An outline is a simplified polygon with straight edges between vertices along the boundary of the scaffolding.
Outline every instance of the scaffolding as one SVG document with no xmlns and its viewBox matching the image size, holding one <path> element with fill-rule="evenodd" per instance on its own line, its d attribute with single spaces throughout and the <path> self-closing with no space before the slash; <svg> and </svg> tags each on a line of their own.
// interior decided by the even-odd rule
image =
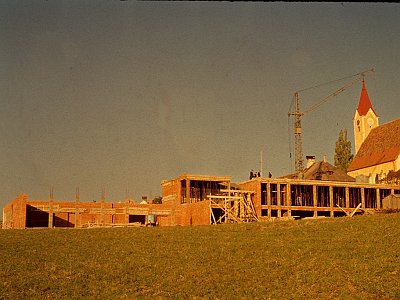
<svg viewBox="0 0 400 300">
<path fill-rule="evenodd" d="M 256 213 L 253 203 L 252 198 L 253 191 L 236 190 L 224 189 L 220 189 L 221 195 L 208 195 L 207 197 L 210 201 L 211 224 L 234 223 L 239 223 L 250 222 L 259 220 Z"/>
</svg>

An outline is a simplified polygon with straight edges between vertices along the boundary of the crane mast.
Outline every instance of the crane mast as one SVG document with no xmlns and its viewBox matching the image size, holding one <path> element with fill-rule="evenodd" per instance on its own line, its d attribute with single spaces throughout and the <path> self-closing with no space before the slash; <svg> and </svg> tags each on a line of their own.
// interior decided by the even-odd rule
<svg viewBox="0 0 400 300">
<path fill-rule="evenodd" d="M 301 116 L 303 115 L 300 111 L 300 104 L 299 93 L 295 91 L 294 97 L 295 111 L 294 113 L 290 113 L 290 115 L 294 115 L 295 119 L 294 125 L 295 143 L 295 168 L 296 172 L 301 172 L 304 168 L 303 154 L 302 147 L 302 135 Z"/>
<path fill-rule="evenodd" d="M 374 69 L 369 69 L 351 76 L 336 80 L 335 81 L 343 80 L 344 79 L 358 77 L 352 81 L 344 86 L 341 87 L 334 92 L 329 95 L 316 103 L 311 107 L 303 112 L 300 109 L 300 98 L 299 94 L 300 92 L 318 87 L 325 84 L 323 84 L 301 90 L 295 92 L 293 101 L 294 103 L 294 111 L 288 113 L 288 116 L 294 116 L 294 125 L 295 147 L 295 172 L 299 174 L 304 170 L 303 150 L 302 143 L 302 132 L 301 117 L 307 113 L 313 111 L 321 105 L 342 92 L 356 83 L 362 77 L 364 80 L 365 75 L 370 72 L 374 72 Z M 332 82 L 324 83 L 326 84 L 331 83 Z"/>
</svg>

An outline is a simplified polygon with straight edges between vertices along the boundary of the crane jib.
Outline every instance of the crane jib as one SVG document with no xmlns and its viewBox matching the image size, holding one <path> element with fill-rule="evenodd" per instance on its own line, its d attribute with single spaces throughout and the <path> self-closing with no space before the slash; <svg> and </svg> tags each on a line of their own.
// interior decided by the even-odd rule
<svg viewBox="0 0 400 300">
<path fill-rule="evenodd" d="M 301 122 L 301 116 L 302 116 L 316 109 L 330 99 L 337 96 L 339 94 L 355 84 L 362 76 L 363 81 L 365 76 L 368 72 L 375 72 L 374 68 L 372 68 L 356 74 L 339 79 L 338 79 L 311 87 L 294 92 L 294 99 L 293 99 L 295 107 L 294 112 L 289 112 L 287 116 L 294 116 L 295 118 L 294 126 L 295 144 L 295 169 L 296 173 L 300 174 L 304 169 L 302 155 L 303 157 L 302 140 L 301 135 L 302 131 Z M 318 101 L 308 109 L 304 111 L 300 111 L 300 100 L 299 93 L 308 90 L 322 86 L 331 83 L 337 82 L 341 80 L 354 77 L 358 77 L 350 82 L 336 90 L 330 94 L 326 97 Z"/>
</svg>

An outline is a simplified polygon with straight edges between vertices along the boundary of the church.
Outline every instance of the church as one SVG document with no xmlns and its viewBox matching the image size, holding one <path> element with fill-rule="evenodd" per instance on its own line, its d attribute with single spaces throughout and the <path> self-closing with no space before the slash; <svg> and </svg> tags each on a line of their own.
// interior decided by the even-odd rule
<svg viewBox="0 0 400 300">
<path fill-rule="evenodd" d="M 368 94 L 364 79 L 362 82 L 362 89 L 358 105 L 353 120 L 354 130 L 355 156 L 347 170 L 349 176 L 354 177 L 359 182 L 377 183 L 386 178 L 390 170 L 395 172 L 400 169 L 400 119 L 395 120 L 379 126 L 379 118 L 373 107 Z"/>
</svg>

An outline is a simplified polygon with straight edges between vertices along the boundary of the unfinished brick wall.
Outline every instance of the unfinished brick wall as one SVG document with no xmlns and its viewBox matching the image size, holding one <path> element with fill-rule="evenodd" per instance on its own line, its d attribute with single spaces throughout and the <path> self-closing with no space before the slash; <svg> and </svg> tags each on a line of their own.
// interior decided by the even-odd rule
<svg viewBox="0 0 400 300">
<path fill-rule="evenodd" d="M 20 229 L 25 228 L 26 220 L 26 209 L 27 195 L 21 193 L 21 195 L 8 204 L 3 208 L 3 228 L 16 229 Z"/>
<path fill-rule="evenodd" d="M 172 211 L 171 215 L 165 216 L 157 216 L 157 221 L 160 227 L 161 226 L 173 226 L 180 225 L 178 219 L 180 220 L 180 210 L 176 211 Z"/>
<path fill-rule="evenodd" d="M 49 227 L 78 227 L 96 225 L 124 225 L 136 222 L 146 223 L 148 220 L 148 215 L 157 215 L 158 213 L 162 215 L 169 214 L 171 205 L 157 204 L 140 204 L 124 202 L 113 203 L 111 202 L 88 202 L 45 200 L 27 200 L 27 195 L 22 195 L 13 201 L 5 206 L 3 210 L 4 228 L 33 228 L 40 227 L 44 228 Z M 161 219 L 168 219 L 168 216 Z M 174 223 L 170 222 L 172 224 L 176 223 L 173 219 Z"/>
<path fill-rule="evenodd" d="M 162 193 L 162 197 L 164 202 L 164 198 L 168 198 L 168 196 L 173 196 L 178 197 L 180 192 L 180 183 L 179 179 L 175 179 L 171 180 L 166 180 L 161 183 Z"/>
<path fill-rule="evenodd" d="M 161 183 L 162 193 L 162 201 L 164 206 L 172 211 L 171 215 L 167 216 L 158 216 L 158 222 L 160 226 L 175 226 L 180 224 L 181 213 L 180 200 L 181 188 L 179 179 L 173 179 L 171 180 L 166 180 Z"/>
<path fill-rule="evenodd" d="M 180 204 L 173 209 L 171 216 L 158 216 L 157 219 L 160 226 L 174 226 L 203 225 L 210 225 L 210 200 L 195 203 L 187 204 Z"/>
<path fill-rule="evenodd" d="M 208 225 L 211 223 L 210 218 L 211 215 L 210 210 L 210 199 L 205 201 L 197 202 L 198 203 L 186 204 L 182 205 L 181 216 L 179 225 Z"/>
<path fill-rule="evenodd" d="M 175 226 L 180 224 L 181 212 L 181 205 L 176 203 L 179 202 L 175 199 L 171 199 L 171 200 L 164 203 L 162 205 L 165 209 L 170 210 L 171 210 L 171 214 L 167 216 L 157 216 L 157 221 L 160 226 Z"/>
<path fill-rule="evenodd" d="M 44 227 L 79 227 L 92 225 L 123 224 L 139 221 L 145 223 L 148 219 L 148 215 L 155 215 L 160 226 L 191 225 L 203 225 L 210 224 L 210 202 L 206 197 L 207 185 L 198 188 L 197 183 L 211 185 L 210 193 L 218 193 L 220 182 L 228 186 L 230 182 L 230 177 L 194 175 L 185 174 L 175 179 L 161 182 L 163 204 L 137 204 L 126 202 L 102 202 L 58 201 L 53 199 L 28 201 L 26 195 L 19 197 L 4 208 L 4 228 Z M 193 192 L 193 189 L 201 192 L 200 196 Z M 185 199 L 185 203 L 181 204 L 183 198 Z"/>
<path fill-rule="evenodd" d="M 211 223 L 210 201 L 206 199 L 207 183 L 208 185 L 208 192 L 218 193 L 218 183 L 224 183 L 227 188 L 230 183 L 230 177 L 222 176 L 194 175 L 190 174 L 184 174 L 177 178 L 161 182 L 163 203 L 171 209 L 172 213 L 170 216 L 160 218 L 160 226 L 191 225 L 207 225 Z M 201 194 L 196 196 L 196 189 Z M 223 184 L 219 187 L 223 188 Z M 197 186 L 199 183 L 201 187 Z"/>
</svg>

